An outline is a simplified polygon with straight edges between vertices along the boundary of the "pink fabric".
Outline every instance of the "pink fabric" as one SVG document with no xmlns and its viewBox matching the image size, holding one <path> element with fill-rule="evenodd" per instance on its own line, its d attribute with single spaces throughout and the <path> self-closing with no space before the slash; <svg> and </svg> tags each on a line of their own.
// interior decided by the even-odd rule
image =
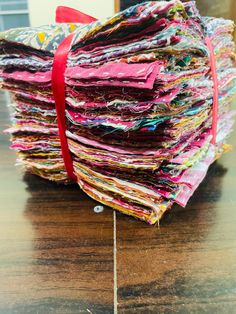
<svg viewBox="0 0 236 314">
<path fill-rule="evenodd" d="M 152 89 L 157 76 L 163 68 L 163 62 L 155 62 L 151 63 L 140 63 L 136 64 L 116 63 L 111 63 L 107 65 L 103 65 L 97 68 L 87 68 L 76 66 L 78 67 L 67 68 L 65 75 L 67 83 L 75 84 L 79 86 L 96 86 L 100 85 L 107 86 L 123 86 Z M 1 76 L 7 78 L 12 78 L 23 81 L 28 81 L 40 83 L 48 83 L 51 81 L 52 73 L 51 71 L 43 72 L 37 72 L 33 74 L 29 72 L 25 71 L 16 71 L 12 73 L 2 73 Z M 78 80 L 74 82 L 73 78 Z"/>
<path fill-rule="evenodd" d="M 131 79 L 137 80 L 139 79 L 144 80 L 148 79 L 148 77 L 155 68 L 159 72 L 163 67 L 164 63 L 160 61 L 152 63 L 143 63 L 129 64 L 121 62 L 119 63 L 111 63 L 102 65 L 97 68 L 85 68 L 76 66 L 74 67 L 67 68 L 66 73 L 66 78 L 74 78 L 79 80 L 82 79 L 101 79 L 105 80 L 112 79 L 120 79 L 118 80 Z"/>
</svg>

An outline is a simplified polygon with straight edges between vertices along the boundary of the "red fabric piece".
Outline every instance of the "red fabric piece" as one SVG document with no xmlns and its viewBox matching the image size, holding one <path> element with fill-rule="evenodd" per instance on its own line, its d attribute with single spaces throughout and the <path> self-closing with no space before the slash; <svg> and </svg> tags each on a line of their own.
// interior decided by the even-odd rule
<svg viewBox="0 0 236 314">
<path fill-rule="evenodd" d="M 64 162 L 65 167 L 69 178 L 73 181 L 77 180 L 76 176 L 74 173 L 72 157 L 69 149 L 66 134 L 66 123 L 65 110 L 66 106 L 65 97 L 65 79 L 64 74 L 66 69 L 68 54 L 70 50 L 71 44 L 74 34 L 72 33 L 67 37 L 63 40 L 56 51 L 53 62 L 52 73 L 52 89 L 56 107 L 58 128 L 61 145 L 62 154 Z"/>
<path fill-rule="evenodd" d="M 213 82 L 213 99 L 212 118 L 212 144 L 216 144 L 217 129 L 218 113 L 218 107 L 219 99 L 218 101 L 219 93 L 219 88 L 217 76 L 216 63 L 215 61 L 214 50 L 211 40 L 209 37 L 206 37 L 205 41 L 208 48 L 210 52 L 210 63 L 211 71 Z"/>
<path fill-rule="evenodd" d="M 77 10 L 64 6 L 58 6 L 56 10 L 56 23 L 78 23 L 87 24 L 97 20 L 97 19 L 89 15 L 83 13 Z"/>
</svg>

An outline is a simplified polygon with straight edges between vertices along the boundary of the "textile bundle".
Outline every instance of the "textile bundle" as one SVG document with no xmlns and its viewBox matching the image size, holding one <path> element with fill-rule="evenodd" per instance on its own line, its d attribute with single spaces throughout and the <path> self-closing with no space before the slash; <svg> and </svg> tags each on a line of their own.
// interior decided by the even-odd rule
<svg viewBox="0 0 236 314">
<path fill-rule="evenodd" d="M 12 126 L 7 130 L 11 135 L 11 147 L 17 151 L 19 163 L 32 173 L 53 181 L 64 183 L 69 182 L 62 155 L 54 100 L 52 90 L 52 70 L 54 54 L 62 40 L 73 32 L 74 36 L 68 56 L 65 74 L 66 94 L 66 135 L 77 181 L 82 190 L 96 200 L 122 212 L 153 224 L 159 221 L 165 211 L 174 203 L 184 206 L 205 176 L 210 165 L 225 151 L 229 150 L 229 146 L 226 142 L 228 135 L 232 131 L 234 111 L 230 110 L 230 104 L 236 93 L 236 75 L 233 38 L 232 34 L 234 26 L 233 22 L 219 18 L 201 17 L 193 1 L 183 3 L 177 0 L 147 2 L 130 8 L 104 21 L 96 21 L 86 25 L 67 23 L 56 24 L 33 28 L 12 29 L 0 34 L 1 67 L 2 87 L 11 92 L 13 101 Z M 215 142 L 213 141 L 212 124 L 212 113 L 214 88 L 210 63 L 210 53 L 205 40 L 209 36 L 214 49 L 219 89 L 217 130 Z"/>
</svg>

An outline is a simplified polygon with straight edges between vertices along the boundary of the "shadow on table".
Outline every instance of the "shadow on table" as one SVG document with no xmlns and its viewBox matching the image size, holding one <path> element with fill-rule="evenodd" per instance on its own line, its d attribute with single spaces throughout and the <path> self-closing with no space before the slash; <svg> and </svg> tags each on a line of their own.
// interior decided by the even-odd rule
<svg viewBox="0 0 236 314">
<path fill-rule="evenodd" d="M 32 245 L 32 272 L 37 283 L 37 305 L 34 309 L 43 308 L 45 313 L 53 313 L 59 310 L 63 313 L 113 313 L 113 218 L 111 210 L 105 209 L 103 213 L 99 214 L 94 213 L 93 208 L 97 203 L 86 196 L 77 185 L 58 185 L 26 173 L 24 180 L 27 185 L 27 190 L 30 194 L 25 207 L 24 216 L 31 222 L 34 234 Z M 28 306 L 33 309 L 34 302 Z M 48 311 L 52 308 L 52 312 Z"/>
<path fill-rule="evenodd" d="M 213 307 L 219 303 L 214 303 L 214 298 L 219 295 L 233 283 L 223 281 L 228 269 L 232 271 L 232 262 L 227 269 L 225 259 L 233 261 L 231 257 L 225 258 L 219 247 L 229 245 L 225 238 L 232 238 L 232 230 L 224 231 L 229 222 L 221 219 L 221 213 L 224 209 L 221 201 L 224 179 L 227 169 L 217 161 L 210 168 L 206 177 L 186 207 L 174 206 L 164 217 L 160 224 L 160 228 L 146 225 L 142 223 L 136 223 L 132 220 L 119 214 L 117 220 L 117 252 L 119 283 L 118 295 L 119 303 L 119 308 L 122 313 L 131 313 L 135 311 L 139 313 L 202 313 L 202 304 L 212 301 L 212 309 L 209 305 L 209 313 L 214 313 Z"/>
</svg>

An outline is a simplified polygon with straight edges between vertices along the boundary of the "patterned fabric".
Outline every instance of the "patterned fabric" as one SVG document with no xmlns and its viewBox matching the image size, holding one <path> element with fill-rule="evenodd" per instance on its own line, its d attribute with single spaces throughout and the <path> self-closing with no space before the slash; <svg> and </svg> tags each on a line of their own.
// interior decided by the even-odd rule
<svg viewBox="0 0 236 314">
<path fill-rule="evenodd" d="M 10 29 L 6 31 L 0 33 L 0 41 L 6 41 L 10 43 L 17 43 L 35 49 L 49 52 L 53 54 L 62 40 L 66 37 L 71 33 L 77 30 L 77 29 L 85 27 L 83 24 L 72 24 L 74 23 L 65 24 L 56 24 L 46 25 L 38 27 L 24 28 Z"/>
<path fill-rule="evenodd" d="M 60 42 L 70 33 L 74 32 L 73 42 L 69 55 L 65 74 L 66 92 L 66 135 L 78 184 L 91 197 L 120 211 L 153 224 L 159 221 L 165 211 L 175 203 L 185 207 L 189 199 L 205 176 L 210 164 L 231 148 L 226 142 L 233 127 L 235 111 L 230 110 L 230 104 L 236 93 L 236 70 L 234 66 L 234 44 L 232 40 L 233 22 L 221 19 L 201 17 L 193 1 L 183 3 L 177 0 L 169 1 L 151 1 L 134 6 L 103 21 L 96 21 L 88 25 L 72 24 L 58 24 L 33 28 L 10 30 L 0 34 L 0 72 L 2 87 L 11 91 L 14 102 L 13 106 L 12 125 L 8 130 L 11 135 L 11 147 L 17 151 L 18 162 L 31 172 L 49 180 L 66 183 L 69 181 L 64 166 L 59 139 L 56 112 L 51 83 L 53 56 Z M 212 107 L 213 85 L 210 71 L 209 52 L 205 42 L 205 36 L 210 36 L 214 47 L 219 87 L 219 106 L 216 145 L 211 144 Z"/>
</svg>

